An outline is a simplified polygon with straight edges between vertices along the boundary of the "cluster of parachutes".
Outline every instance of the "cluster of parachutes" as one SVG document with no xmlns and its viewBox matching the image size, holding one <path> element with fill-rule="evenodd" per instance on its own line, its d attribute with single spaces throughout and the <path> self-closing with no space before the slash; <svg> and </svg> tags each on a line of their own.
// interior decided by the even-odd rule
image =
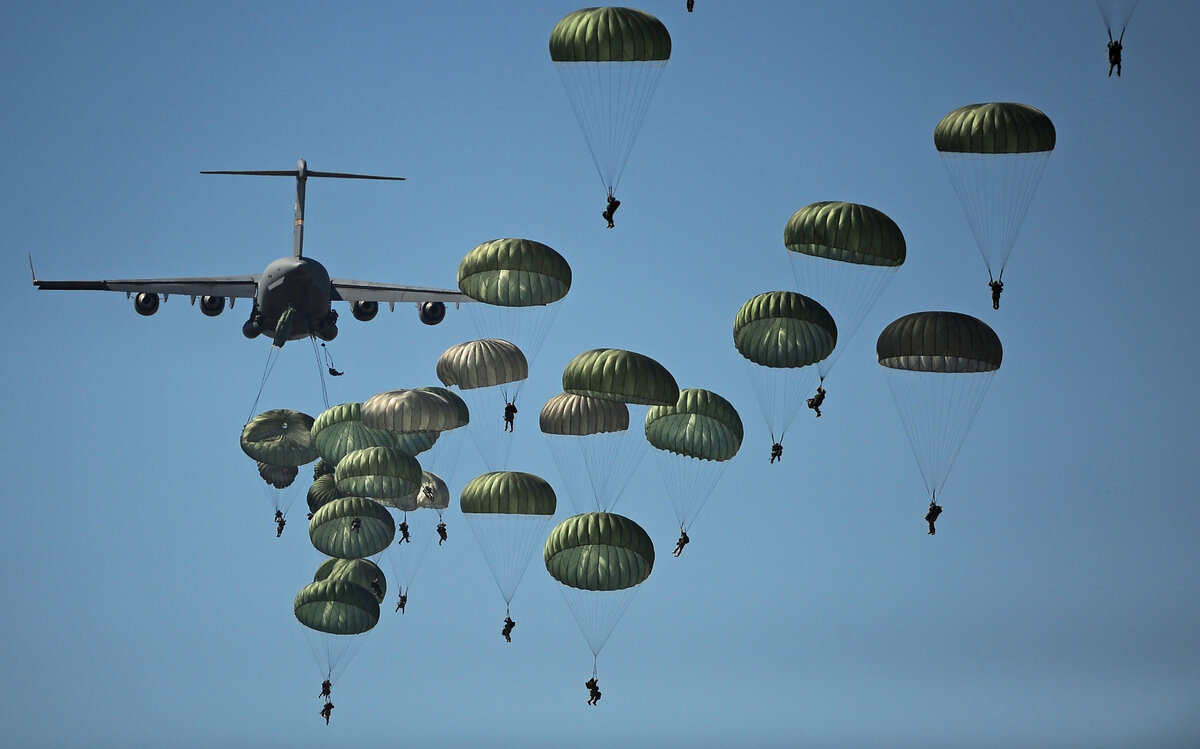
<svg viewBox="0 0 1200 749">
<path fill-rule="evenodd" d="M 772 439 L 778 447 L 815 384 L 819 387 L 806 403 L 818 412 L 825 395 L 823 384 L 836 359 L 896 270 L 905 262 L 907 248 L 903 233 L 891 218 L 875 208 L 852 203 L 825 201 L 802 206 L 785 224 L 784 241 L 798 291 L 773 291 L 754 296 L 739 309 L 733 325 L 734 346 L 747 362 L 750 377 Z M 934 311 L 903 316 L 886 327 L 877 340 L 877 353 L 932 502 L 937 498 L 1003 354 L 996 332 L 979 319 L 959 313 Z M 1032 106 L 1015 103 L 982 103 L 957 108 L 941 119 L 934 131 L 934 143 L 951 178 L 988 270 L 994 308 L 998 308 L 1002 275 L 1033 194 L 1056 141 L 1055 127 L 1045 114 Z"/>
</svg>

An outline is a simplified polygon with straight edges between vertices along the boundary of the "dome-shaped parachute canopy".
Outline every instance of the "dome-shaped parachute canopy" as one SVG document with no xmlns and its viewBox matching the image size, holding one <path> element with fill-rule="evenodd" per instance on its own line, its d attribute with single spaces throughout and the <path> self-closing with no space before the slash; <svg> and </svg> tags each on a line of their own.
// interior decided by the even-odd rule
<svg viewBox="0 0 1200 749">
<path fill-rule="evenodd" d="M 552 397 L 542 408 L 539 419 L 541 431 L 545 434 L 583 436 L 604 433 L 627 431 L 629 424 L 629 411 L 624 402 L 568 393 L 561 393 Z"/>
<path fill-rule="evenodd" d="M 648 356 L 620 349 L 593 349 L 579 354 L 566 365 L 562 378 L 563 390 L 569 393 L 641 405 L 673 405 L 679 398 L 679 388 L 674 378 L 666 368 Z"/>
<path fill-rule="evenodd" d="M 338 491 L 347 496 L 364 497 L 380 500 L 399 498 L 413 493 L 419 488 L 422 476 L 421 467 L 416 459 L 395 447 L 368 447 L 348 453 L 338 464 L 335 474 L 335 479 Z"/>
<path fill-rule="evenodd" d="M 792 368 L 808 366 L 822 360 L 831 354 L 837 342 L 837 329 L 833 319 L 825 308 L 816 301 L 797 293 L 786 291 L 775 291 L 757 295 L 743 304 L 735 319 L 733 333 L 735 346 L 742 356 L 759 365 L 775 368 Z"/>
<path fill-rule="evenodd" d="M 314 513 L 322 507 L 332 501 L 347 496 L 337 489 L 335 474 L 329 473 L 316 477 L 307 492 L 307 501 L 310 512 Z"/>
<path fill-rule="evenodd" d="M 477 301 L 492 305 L 519 307 L 547 305 L 562 299 L 567 293 L 571 284 L 571 269 L 565 258 L 547 245 L 529 239 L 508 238 L 492 240 L 479 245 L 468 253 L 460 263 L 458 270 L 458 285 L 461 291 Z"/>
<path fill-rule="evenodd" d="M 744 433 L 741 418 L 731 403 L 716 393 L 704 389 L 690 388 L 681 391 L 677 403 L 672 406 L 655 406 L 648 411 L 645 422 L 645 436 L 653 447 L 687 457 L 717 462 L 730 460 L 740 448 Z"/>
<path fill-rule="evenodd" d="M 416 508 L 424 508 L 440 511 L 447 509 L 450 501 L 450 493 L 446 482 L 440 477 L 428 471 L 422 471 L 423 475 L 420 488 L 415 494 Z"/>
<path fill-rule="evenodd" d="M 391 515 L 385 507 L 368 499 L 360 497 L 344 497 L 325 504 L 314 515 L 309 524 L 310 539 L 317 550 L 328 556 L 346 559 L 370 557 L 383 551 L 390 545 L 395 533 L 395 527 Z M 356 531 L 352 525 L 355 518 L 360 519 L 360 526 Z"/>
<path fill-rule="evenodd" d="M 367 559 L 349 559 L 329 558 L 319 566 L 314 576 L 314 583 L 327 579 L 341 579 L 350 581 L 362 587 L 372 594 L 380 604 L 385 599 L 387 590 L 387 583 L 385 575 L 375 563 Z M 375 594 L 372 590 L 373 581 L 379 588 L 379 593 Z"/>
<path fill-rule="evenodd" d="M 790 251 L 846 263 L 866 265 L 899 266 L 904 262 L 906 255 L 906 244 L 903 234 L 893 220 L 882 212 L 868 206 L 846 202 L 824 201 L 810 204 L 795 212 L 786 224 L 784 232 L 784 244 Z"/>
<path fill-rule="evenodd" d="M 362 404 L 362 420 L 367 427 L 399 433 L 434 431 L 439 432 L 455 428 L 460 425 L 460 417 L 458 409 L 444 397 L 423 389 L 398 389 L 376 394 Z"/>
<path fill-rule="evenodd" d="M 956 109 L 946 115 L 935 128 L 934 140 L 937 151 L 945 153 L 1012 154 L 1052 151 L 1056 143 L 1056 133 L 1053 123 L 1041 110 L 1025 104 L 1001 102 L 973 104 Z"/>
<path fill-rule="evenodd" d="M 267 484 L 277 489 L 284 489 L 290 486 L 298 474 L 298 467 L 294 466 L 275 466 L 261 461 L 257 461 L 257 466 L 259 474 Z"/>
<path fill-rule="evenodd" d="M 596 7 L 577 10 L 562 18 L 550 33 L 549 49 L 552 60 L 556 62 L 631 62 L 669 59 L 671 51 L 671 38 L 665 26 L 651 14 L 636 9 L 621 7 Z"/>
<path fill-rule="evenodd" d="M 976 318 L 959 313 L 936 311 L 906 315 L 889 324 L 880 335 L 877 344 L 877 355 L 931 499 L 939 499 L 952 466 L 992 380 L 1002 361 L 1002 348 L 999 339 L 991 328 Z"/>
<path fill-rule="evenodd" d="M 544 558 L 547 570 L 554 579 L 568 587 L 590 591 L 615 591 L 630 588 L 641 583 L 650 575 L 654 561 L 653 543 L 647 533 L 635 522 L 623 516 L 610 513 L 587 513 L 568 518 L 554 528 L 547 540 L 544 551 Z"/>
<path fill-rule="evenodd" d="M 490 387 L 526 379 L 528 375 L 528 364 L 525 356 L 515 344 L 502 339 L 490 338 L 461 343 L 447 349 L 439 358 L 436 365 L 437 376 L 444 385 L 458 387 L 463 390 Z"/>
<path fill-rule="evenodd" d="M 417 390 L 435 395 L 446 401 L 454 410 L 453 426 L 448 429 L 459 428 L 468 425 L 470 420 L 470 412 L 467 404 L 457 393 L 445 387 L 431 386 L 418 388 Z M 444 429 L 440 431 L 448 431 Z"/>
<path fill-rule="evenodd" d="M 296 617 L 304 626 L 317 631 L 335 635 L 351 635 L 360 634 L 373 628 L 379 619 L 379 603 L 370 591 L 349 580 L 338 578 L 328 578 L 310 584 L 301 589 L 294 600 L 294 610 Z"/>
<path fill-rule="evenodd" d="M 333 475 L 336 468 L 336 464 L 327 461 L 323 459 L 319 459 L 314 465 L 313 470 L 313 477 L 314 481 L 324 475 Z"/>
<path fill-rule="evenodd" d="M 362 448 L 379 446 L 396 447 L 396 436 L 386 430 L 369 428 L 362 423 L 362 404 L 355 402 L 337 405 L 326 409 L 315 419 L 311 432 L 314 446 L 321 458 L 335 465 L 347 454 Z"/>
<path fill-rule="evenodd" d="M 276 409 L 261 413 L 253 418 L 244 426 L 240 440 L 242 451 L 254 460 L 276 466 L 299 466 L 316 460 L 318 456 L 312 442 L 310 430 L 314 422 L 313 417 L 298 411 L 287 409 Z"/>
<path fill-rule="evenodd" d="M 548 482 L 534 474 L 510 471 L 496 471 L 477 476 L 464 487 L 460 499 L 460 509 L 465 514 L 550 515 L 555 514 L 557 503 L 555 492 Z"/>
<path fill-rule="evenodd" d="M 883 367 L 922 372 L 955 373 L 988 372 L 1000 368 L 1003 353 L 999 338 L 989 326 L 972 316 L 954 312 L 937 311 L 910 314 L 900 318 L 888 325 L 880 335 L 877 342 L 877 359 Z"/>
</svg>

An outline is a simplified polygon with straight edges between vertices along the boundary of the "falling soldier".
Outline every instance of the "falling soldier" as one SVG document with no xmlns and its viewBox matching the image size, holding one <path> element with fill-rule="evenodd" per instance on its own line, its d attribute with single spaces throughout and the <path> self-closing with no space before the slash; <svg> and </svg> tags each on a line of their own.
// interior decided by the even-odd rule
<svg viewBox="0 0 1200 749">
<path fill-rule="evenodd" d="M 444 522 L 439 522 L 436 528 L 439 537 L 439 541 L 438 545 L 441 546 L 443 542 L 447 540 L 447 533 L 446 526 Z"/>
<path fill-rule="evenodd" d="M 775 442 L 771 449 L 771 457 L 769 462 L 773 463 L 781 459 L 783 449 L 780 442 Z"/>
<path fill-rule="evenodd" d="M 395 610 L 403 614 L 405 613 L 405 609 L 407 600 L 407 596 L 403 593 L 400 593 L 397 604 Z"/>
<path fill-rule="evenodd" d="M 1003 281 L 996 279 L 998 280 L 990 280 L 988 284 L 991 290 L 993 309 L 998 311 L 1000 298 L 1003 290 Z"/>
<path fill-rule="evenodd" d="M 614 228 L 614 223 L 613 218 L 617 209 L 620 205 L 620 201 L 616 199 L 614 195 L 610 191 L 608 194 L 606 208 L 602 214 L 602 216 L 607 222 L 607 228 Z"/>
<path fill-rule="evenodd" d="M 325 719 L 327 725 L 328 725 L 334 705 L 331 701 L 327 700 L 319 714 Z"/>
<path fill-rule="evenodd" d="M 512 631 L 515 626 L 515 621 L 511 619 L 510 615 L 506 615 L 501 633 L 504 638 L 505 638 L 506 642 L 511 643 L 511 635 Z"/>
<path fill-rule="evenodd" d="M 681 528 L 681 533 L 673 553 L 675 557 L 679 557 L 685 546 L 691 541 L 685 529 Z"/>
<path fill-rule="evenodd" d="M 589 689 L 589 696 L 588 705 L 596 705 L 602 696 L 598 686 L 598 682 L 595 675 L 584 684 Z"/>
<path fill-rule="evenodd" d="M 328 699 L 331 695 L 331 689 L 332 685 L 331 680 L 327 679 L 322 682 L 322 690 L 318 697 L 324 699 Z"/>
<path fill-rule="evenodd" d="M 942 513 L 942 508 L 931 499 L 928 511 L 925 518 L 929 525 L 928 535 L 936 535 L 935 523 L 938 517 Z"/>
<path fill-rule="evenodd" d="M 408 525 L 405 519 L 398 525 L 398 530 L 401 534 L 401 538 L 398 544 L 407 542 L 411 542 Z"/>
<path fill-rule="evenodd" d="M 514 418 L 518 410 L 513 402 L 507 402 L 504 411 L 504 431 L 513 432 L 514 422 Z"/>
<path fill-rule="evenodd" d="M 1120 40 L 1113 40 L 1110 33 L 1110 40 L 1107 45 L 1108 55 L 1108 59 L 1110 66 L 1108 76 L 1111 78 L 1114 66 L 1117 72 L 1117 76 L 1121 77 L 1122 43 Z"/>
<path fill-rule="evenodd" d="M 277 524 L 277 538 L 280 538 L 286 524 L 286 521 L 281 510 L 277 509 L 275 515 L 275 521 Z"/>
<path fill-rule="evenodd" d="M 817 418 L 821 416 L 820 408 L 825 398 L 826 392 L 822 385 L 819 385 L 815 396 L 807 399 L 807 405 L 810 409 L 814 410 Z"/>
</svg>

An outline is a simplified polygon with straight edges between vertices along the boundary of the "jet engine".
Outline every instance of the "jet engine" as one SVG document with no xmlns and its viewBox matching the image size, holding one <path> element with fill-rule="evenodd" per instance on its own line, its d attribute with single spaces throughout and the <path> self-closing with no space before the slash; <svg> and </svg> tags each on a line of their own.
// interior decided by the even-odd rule
<svg viewBox="0 0 1200 749">
<path fill-rule="evenodd" d="M 134 297 L 134 303 L 136 311 L 141 315 L 146 316 L 150 316 L 154 314 L 158 311 L 160 304 L 158 295 L 153 293 L 141 292 Z"/>
<path fill-rule="evenodd" d="M 219 316 L 224 308 L 226 298 L 218 296 L 201 296 L 200 303 L 200 308 L 204 315 L 211 317 Z"/>
<path fill-rule="evenodd" d="M 357 320 L 365 322 L 375 318 L 379 310 L 378 302 L 372 301 L 356 301 L 351 304 L 351 310 L 353 315 Z"/>
<path fill-rule="evenodd" d="M 445 317 L 446 311 L 445 304 L 441 302 L 425 302 L 418 305 L 419 315 L 421 322 L 427 325 L 435 325 L 441 322 Z"/>
</svg>

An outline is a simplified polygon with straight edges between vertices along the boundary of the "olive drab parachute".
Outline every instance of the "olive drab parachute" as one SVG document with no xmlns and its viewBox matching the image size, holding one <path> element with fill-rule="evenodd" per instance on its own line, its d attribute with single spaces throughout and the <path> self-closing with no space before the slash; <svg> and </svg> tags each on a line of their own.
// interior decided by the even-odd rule
<svg viewBox="0 0 1200 749">
<path fill-rule="evenodd" d="M 318 456 L 312 442 L 311 431 L 314 421 L 313 417 L 298 411 L 287 409 L 275 409 L 259 414 L 248 421 L 242 431 L 240 442 L 242 450 L 252 459 L 276 466 L 299 466 L 315 461 Z"/>
<path fill-rule="evenodd" d="M 245 424 L 240 437 L 240 446 L 244 453 L 256 462 L 256 470 L 264 482 L 263 486 L 273 509 L 286 515 L 295 499 L 295 492 L 289 491 L 300 466 L 316 460 L 318 456 L 312 442 L 311 431 L 314 421 L 312 417 L 302 412 L 289 409 L 273 409 L 253 417 Z"/>
<path fill-rule="evenodd" d="M 416 459 L 395 447 L 367 447 L 347 454 L 338 464 L 335 473 L 335 480 L 338 491 L 347 496 L 371 498 L 387 506 L 390 501 L 414 494 L 420 488 L 422 477 L 422 468 Z"/>
<path fill-rule="evenodd" d="M 939 498 L 946 479 L 995 372 L 1000 367 L 1003 354 L 1000 340 L 989 326 L 974 317 L 954 312 L 935 311 L 910 314 L 895 320 L 882 331 L 877 342 L 877 358 L 885 374 L 931 500 Z"/>
<path fill-rule="evenodd" d="M 307 503 L 311 513 L 315 513 L 326 504 L 335 499 L 339 499 L 346 496 L 337 490 L 336 481 L 334 474 L 324 474 L 314 479 L 307 492 Z"/>
<path fill-rule="evenodd" d="M 561 78 L 604 186 L 611 195 L 618 184 L 662 72 L 671 54 L 671 37 L 662 22 L 645 11 L 620 7 L 593 7 L 575 11 L 562 18 L 552 30 L 549 41 L 549 52 Z"/>
<path fill-rule="evenodd" d="M 346 578 L 333 576 L 314 581 L 301 589 L 294 599 L 294 612 L 297 620 L 303 625 L 307 640 L 325 678 L 335 681 L 352 658 L 362 641 L 361 635 L 373 629 L 379 619 L 379 603 L 370 590 Z"/>
<path fill-rule="evenodd" d="M 341 559 L 330 557 L 319 566 L 314 576 L 314 583 L 327 579 L 343 579 L 357 584 L 372 593 L 378 603 L 382 603 L 386 597 L 387 587 L 386 577 L 380 568 L 373 562 L 367 559 Z"/>
<path fill-rule="evenodd" d="M 990 280 L 1001 281 L 1004 270 L 1046 164 L 1056 144 L 1056 133 L 1053 123 L 1041 110 L 1021 103 L 982 103 L 960 107 L 947 114 L 937 125 L 934 132 L 934 142 L 957 193 L 988 270 Z"/>
<path fill-rule="evenodd" d="M 806 397 L 812 392 L 818 375 L 814 365 L 832 355 L 838 339 L 838 329 L 832 316 L 819 302 L 800 294 L 784 290 L 758 294 L 746 302 L 737 313 L 732 330 L 735 348 L 749 363 L 748 372 L 773 441 L 780 443 Z"/>
<path fill-rule="evenodd" d="M 373 429 L 362 424 L 362 403 L 352 402 L 330 407 L 317 416 L 311 430 L 313 445 L 322 459 L 335 466 L 350 452 L 369 447 L 397 447 L 397 440 L 395 435 L 383 429 Z"/>
<path fill-rule="evenodd" d="M 460 343 L 447 349 L 438 359 L 436 367 L 437 376 L 444 385 L 458 387 L 471 410 L 480 415 L 488 415 L 492 418 L 478 418 L 467 430 L 488 468 L 496 471 L 506 464 L 513 441 L 505 434 L 507 423 L 503 420 L 507 404 L 514 404 L 528 375 L 528 363 L 521 349 L 507 340 L 491 338 Z"/>
<path fill-rule="evenodd" d="M 587 513 L 567 518 L 551 531 L 544 548 L 544 560 L 548 573 L 557 582 L 593 653 L 597 657 L 630 602 L 637 587 L 649 577 L 654 563 L 654 547 L 649 535 L 635 522 L 623 516 L 609 513 Z"/>
<path fill-rule="evenodd" d="M 647 441 L 655 448 L 654 453 L 681 529 L 688 530 L 714 489 L 728 462 L 739 451 L 743 438 L 743 424 L 735 408 L 720 395 L 704 389 L 690 388 L 681 391 L 678 402 L 672 406 L 655 406 L 646 415 L 644 430 Z"/>
<path fill-rule="evenodd" d="M 571 286 L 572 272 L 567 260 L 554 249 L 537 241 L 519 238 L 504 238 L 487 241 L 477 246 L 465 255 L 458 267 L 457 280 L 460 291 L 482 304 L 465 305 L 481 338 L 501 338 L 516 345 L 525 355 L 530 363 L 535 361 L 559 308 L 558 302 L 566 296 Z"/>
<path fill-rule="evenodd" d="M 460 508 L 469 525 L 507 606 L 511 604 L 514 595 L 538 546 L 543 543 L 552 518 L 557 508 L 556 494 L 548 482 L 535 474 L 507 471 L 497 471 L 477 476 L 464 487 L 460 497 Z"/>
<path fill-rule="evenodd" d="M 366 426 L 396 433 L 439 432 L 457 428 L 462 425 L 460 411 L 454 404 L 439 394 L 422 389 L 397 389 L 374 395 L 362 404 L 362 421 Z"/>
<path fill-rule="evenodd" d="M 292 485 L 298 473 L 298 467 L 294 466 L 275 466 L 261 461 L 257 461 L 257 466 L 259 474 L 267 484 L 277 489 L 284 489 Z"/>
<path fill-rule="evenodd" d="M 539 415 L 539 425 L 559 471 L 561 483 L 577 512 L 611 510 L 629 482 L 645 452 L 640 433 L 630 429 L 629 409 L 623 402 L 560 392 L 545 403 Z"/>
<path fill-rule="evenodd" d="M 837 323 L 840 343 L 829 356 L 817 363 L 820 380 L 824 379 L 874 303 L 906 258 L 906 242 L 900 229 L 890 217 L 875 208 L 848 202 L 823 201 L 806 205 L 793 214 L 784 228 L 784 243 L 799 292 L 821 301 Z"/>
<path fill-rule="evenodd" d="M 389 511 L 380 504 L 369 499 L 360 497 L 344 497 L 329 502 L 316 511 L 309 523 L 309 535 L 314 547 L 327 556 L 348 559 L 372 557 L 386 550 L 395 535 L 395 526 Z M 358 520 L 358 528 L 354 527 L 354 520 Z"/>
<path fill-rule="evenodd" d="M 620 349 L 593 349 L 582 353 L 573 358 L 564 369 L 562 380 L 563 390 L 568 393 L 639 405 L 673 405 L 679 397 L 679 388 L 670 372 L 658 362 L 648 356 Z"/>
</svg>

